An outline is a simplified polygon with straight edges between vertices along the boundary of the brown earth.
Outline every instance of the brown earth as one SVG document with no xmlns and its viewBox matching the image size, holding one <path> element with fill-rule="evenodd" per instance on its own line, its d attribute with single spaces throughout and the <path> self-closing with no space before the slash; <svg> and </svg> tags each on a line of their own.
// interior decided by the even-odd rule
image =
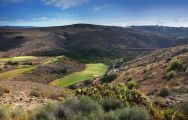
<svg viewBox="0 0 188 120">
<path fill-rule="evenodd" d="M 157 98 L 166 100 L 166 102 L 177 102 L 188 99 L 188 75 L 185 71 L 186 68 L 188 68 L 188 45 L 183 45 L 185 46 L 178 46 L 176 47 L 159 50 L 156 51 L 150 54 L 143 57 L 129 62 L 122 66 L 117 72 L 118 78 L 111 83 L 113 84 L 121 82 L 126 83 L 127 83 L 131 81 L 135 81 L 139 84 L 139 89 L 145 93 L 147 95 L 151 96 L 151 97 L 156 99 Z M 164 76 L 167 74 L 170 63 L 175 58 L 180 60 L 182 63 L 182 70 L 178 70 L 176 71 L 176 75 L 171 80 L 167 80 Z M 159 94 L 160 92 L 163 88 L 168 88 L 171 92 L 172 93 L 168 96 L 163 98 L 160 98 Z"/>
<path fill-rule="evenodd" d="M 5 88 L 11 91 L 9 92 L 11 93 L 5 94 L 2 96 L 0 96 L 0 104 L 6 105 L 6 104 L 13 107 L 14 108 L 18 108 L 16 107 L 22 108 L 26 110 L 30 110 L 36 108 L 49 102 L 50 101 L 49 96 L 57 94 L 61 92 L 61 89 L 54 87 L 42 84 L 26 81 L 12 81 L 9 80 L 5 81 L 0 81 L 0 86 Z M 30 95 L 31 91 L 37 88 L 41 90 L 45 95 L 44 97 L 35 97 Z"/>
</svg>

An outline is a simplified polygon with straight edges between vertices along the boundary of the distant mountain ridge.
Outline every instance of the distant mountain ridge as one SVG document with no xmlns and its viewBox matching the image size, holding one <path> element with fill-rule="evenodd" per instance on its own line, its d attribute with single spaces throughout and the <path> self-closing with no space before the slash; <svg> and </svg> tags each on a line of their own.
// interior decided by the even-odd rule
<svg viewBox="0 0 188 120">
<path fill-rule="evenodd" d="M 87 24 L 76 24 L 72 25 L 53 27 L 31 28 L 21 28 L 17 29 L 11 28 L 7 29 L 1 28 L 0 35 L 0 56 L 6 56 L 29 55 L 49 55 L 70 54 L 78 55 L 83 54 L 87 56 L 108 56 L 113 55 L 117 57 L 121 57 L 129 55 L 133 55 L 134 56 L 142 53 L 146 51 L 150 51 L 154 49 L 172 47 L 172 46 L 183 45 L 188 43 L 188 35 L 186 35 L 188 28 L 169 28 L 165 27 L 166 30 L 163 29 L 163 27 L 149 26 L 151 27 L 141 27 L 137 26 L 128 28 L 112 26 L 106 26 Z M 179 31 L 180 32 L 174 35 L 175 31 Z M 163 31 L 167 31 L 168 32 L 163 32 Z"/>
<path fill-rule="evenodd" d="M 173 27 L 157 26 L 132 26 L 129 28 L 136 30 L 144 31 L 145 32 L 149 32 L 161 35 L 163 35 L 171 37 L 183 37 L 181 38 L 185 37 L 188 37 L 188 28 L 186 27 Z"/>
</svg>

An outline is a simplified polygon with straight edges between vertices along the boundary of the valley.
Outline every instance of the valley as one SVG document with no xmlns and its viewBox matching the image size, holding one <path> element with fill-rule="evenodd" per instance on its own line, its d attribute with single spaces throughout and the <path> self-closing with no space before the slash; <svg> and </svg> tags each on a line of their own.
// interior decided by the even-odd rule
<svg viewBox="0 0 188 120">
<path fill-rule="evenodd" d="M 133 111 L 147 119 L 142 120 L 187 120 L 187 114 L 181 111 L 177 111 L 175 108 L 183 110 L 187 109 L 179 105 L 184 104 L 187 108 L 188 88 L 188 36 L 186 35 L 188 31 L 186 28 L 182 28 L 155 26 L 139 26 L 125 27 L 105 26 L 86 24 L 73 24 L 75 25 L 51 27 L 27 28 L 0 28 L 0 105 L 0 110 L 5 111 L 5 108 L 12 111 L 20 109 L 24 115 L 34 117 L 31 120 L 57 120 L 61 119 L 57 116 L 63 114 L 71 120 L 79 120 L 79 114 L 85 115 L 89 118 L 93 115 L 98 120 L 112 120 L 106 117 L 120 117 L 122 111 L 126 112 L 127 109 Z M 73 116 L 68 114 L 70 110 L 72 115 L 72 113 L 80 113 Z M 32 115 L 28 114 L 28 111 L 32 111 Z M 144 114 L 139 114 L 141 111 L 144 110 Z M 29 120 L 28 116 L 24 120 Z M 50 112 L 53 115 L 46 114 Z M 90 110 L 95 112 L 87 112 Z M 113 120 L 120 120 L 114 118 Z"/>
</svg>

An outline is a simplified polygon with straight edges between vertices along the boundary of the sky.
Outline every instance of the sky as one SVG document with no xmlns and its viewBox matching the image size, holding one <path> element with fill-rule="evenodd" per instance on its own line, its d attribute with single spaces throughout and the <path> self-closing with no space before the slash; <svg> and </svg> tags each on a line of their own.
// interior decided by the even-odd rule
<svg viewBox="0 0 188 120">
<path fill-rule="evenodd" d="M 83 23 L 114 26 L 120 26 L 143 25 L 160 25 L 165 26 L 184 27 L 188 27 L 188 0 L 0 0 L 0 26 L 37 26 L 41 27 L 52 26 L 58 26 L 74 24 Z"/>
</svg>

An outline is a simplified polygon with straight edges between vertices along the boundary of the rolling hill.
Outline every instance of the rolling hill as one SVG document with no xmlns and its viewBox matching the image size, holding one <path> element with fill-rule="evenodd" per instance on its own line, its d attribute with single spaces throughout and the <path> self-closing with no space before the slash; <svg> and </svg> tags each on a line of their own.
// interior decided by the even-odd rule
<svg viewBox="0 0 188 120">
<path fill-rule="evenodd" d="M 160 34 L 154 30 L 149 30 L 152 32 L 146 32 L 146 30 L 139 27 L 137 28 L 132 27 L 128 28 L 119 27 L 111 26 L 104 26 L 85 24 L 77 24 L 73 25 L 56 27 L 36 28 L 13 29 L 9 28 L 0 28 L 0 55 L 1 57 L 26 55 L 43 56 L 57 55 L 64 54 L 72 56 L 78 55 L 81 56 L 100 56 L 104 57 L 105 56 L 109 56 L 112 58 L 124 57 L 130 55 L 134 56 L 139 55 L 144 52 L 154 50 L 156 49 L 169 47 L 183 44 L 188 43 L 188 40 L 186 35 L 187 29 L 186 29 L 180 34 L 181 30 L 177 36 L 179 37 L 173 36 L 174 32 L 169 32 L 170 37 L 164 34 Z M 163 29 L 160 28 L 156 31 L 162 31 L 159 33 L 163 33 Z M 179 28 L 174 28 L 176 32 Z M 153 28 L 157 28 L 159 27 L 155 27 Z"/>
</svg>

